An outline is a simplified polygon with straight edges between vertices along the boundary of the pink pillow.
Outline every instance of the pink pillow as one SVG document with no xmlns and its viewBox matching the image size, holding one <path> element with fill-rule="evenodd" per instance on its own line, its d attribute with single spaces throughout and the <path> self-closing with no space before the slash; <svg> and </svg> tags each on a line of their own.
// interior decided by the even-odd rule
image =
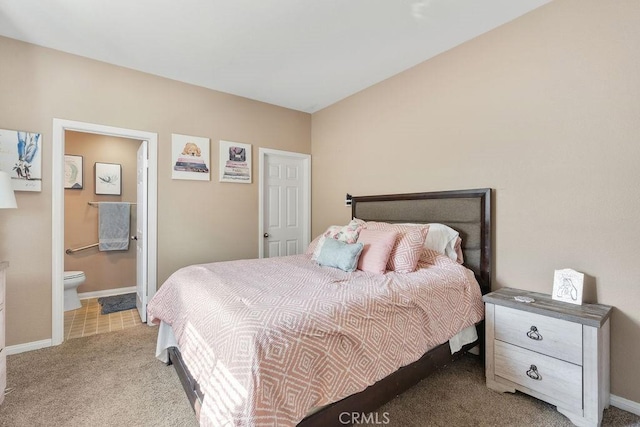
<svg viewBox="0 0 640 427">
<path fill-rule="evenodd" d="M 394 230 L 399 234 L 395 245 L 390 255 L 386 269 L 402 273 L 414 272 L 420 258 L 425 240 L 429 229 L 428 225 L 421 226 L 378 222 L 367 222 L 366 230 Z"/>
<path fill-rule="evenodd" d="M 351 220 L 350 223 L 343 227 L 339 226 L 330 226 L 324 234 L 325 237 L 330 237 L 349 244 L 355 243 L 357 241 L 359 233 L 363 226 L 355 221 Z"/>
<path fill-rule="evenodd" d="M 329 227 L 322 235 L 314 246 L 312 253 L 312 259 L 317 260 L 324 244 L 325 239 L 330 238 L 335 239 L 350 244 L 356 243 L 359 233 L 363 227 L 362 225 L 352 220 L 350 223 L 345 226 L 340 226 L 334 225 Z M 309 247 L 306 252 L 309 253 Z"/>
<path fill-rule="evenodd" d="M 364 271 L 381 274 L 385 273 L 387 264 L 391 253 L 395 245 L 398 234 L 396 230 L 377 230 L 361 229 L 358 239 L 358 243 L 363 243 L 364 247 L 358 262 L 358 269 Z"/>
</svg>

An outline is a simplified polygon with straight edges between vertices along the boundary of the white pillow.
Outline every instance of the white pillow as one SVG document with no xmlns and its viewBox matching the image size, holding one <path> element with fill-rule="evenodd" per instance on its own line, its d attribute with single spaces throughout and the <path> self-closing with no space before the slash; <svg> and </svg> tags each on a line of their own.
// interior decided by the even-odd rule
<svg viewBox="0 0 640 427">
<path fill-rule="evenodd" d="M 445 255 L 451 259 L 457 262 L 457 254 L 455 248 L 456 243 L 459 233 L 455 230 L 443 224 L 437 223 L 429 223 L 429 231 L 425 240 L 424 247 Z"/>
</svg>

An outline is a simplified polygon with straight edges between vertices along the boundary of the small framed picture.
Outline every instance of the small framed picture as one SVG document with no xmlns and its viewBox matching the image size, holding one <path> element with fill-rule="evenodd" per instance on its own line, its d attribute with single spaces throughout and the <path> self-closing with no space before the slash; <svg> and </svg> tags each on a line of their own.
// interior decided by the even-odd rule
<svg viewBox="0 0 640 427">
<path fill-rule="evenodd" d="M 95 162 L 95 195 L 121 195 L 121 165 L 112 163 L 103 163 Z"/>
<path fill-rule="evenodd" d="M 209 138 L 200 137 L 177 134 L 172 134 L 172 179 L 195 180 L 210 181 L 210 142 Z"/>
<path fill-rule="evenodd" d="M 552 299 L 579 305 L 581 305 L 583 300 L 583 296 L 584 274 L 571 269 L 554 270 L 554 278 Z"/>
<path fill-rule="evenodd" d="M 219 182 L 244 183 L 250 184 L 252 181 L 252 148 L 251 144 L 240 143 L 220 140 L 219 177 Z"/>
<path fill-rule="evenodd" d="M 78 155 L 65 155 L 64 158 L 65 164 L 64 187 L 66 189 L 83 189 L 83 157 Z"/>
</svg>

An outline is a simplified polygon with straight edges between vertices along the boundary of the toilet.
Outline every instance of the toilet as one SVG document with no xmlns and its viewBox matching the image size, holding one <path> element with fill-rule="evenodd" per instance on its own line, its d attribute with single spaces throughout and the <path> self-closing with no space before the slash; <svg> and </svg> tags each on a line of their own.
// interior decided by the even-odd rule
<svg viewBox="0 0 640 427">
<path fill-rule="evenodd" d="M 77 293 L 77 289 L 79 285 L 83 284 L 86 278 L 83 271 L 64 271 L 64 311 L 74 310 L 81 307 L 81 303 Z"/>
</svg>

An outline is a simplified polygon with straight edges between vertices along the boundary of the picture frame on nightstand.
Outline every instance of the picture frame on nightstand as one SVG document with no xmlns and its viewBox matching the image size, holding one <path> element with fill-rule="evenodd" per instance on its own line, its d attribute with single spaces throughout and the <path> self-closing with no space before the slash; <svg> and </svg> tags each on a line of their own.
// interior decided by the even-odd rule
<svg viewBox="0 0 640 427">
<path fill-rule="evenodd" d="M 554 277 L 552 297 L 553 300 L 561 301 L 578 305 L 582 305 L 583 299 L 584 274 L 571 269 L 554 270 Z"/>
</svg>

